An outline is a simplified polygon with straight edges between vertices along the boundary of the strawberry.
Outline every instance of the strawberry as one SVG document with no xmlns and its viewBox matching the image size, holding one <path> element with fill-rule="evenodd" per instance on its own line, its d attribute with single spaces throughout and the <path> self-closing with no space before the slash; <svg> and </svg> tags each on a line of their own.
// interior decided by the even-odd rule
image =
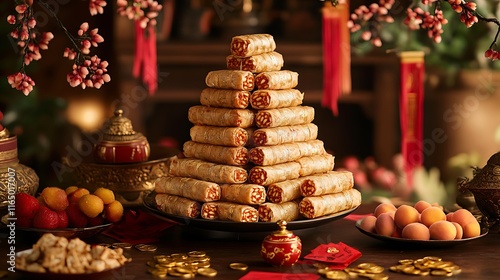
<svg viewBox="0 0 500 280">
<path fill-rule="evenodd" d="M 59 218 L 58 213 L 54 211 L 45 206 L 41 206 L 37 212 L 36 213 L 33 219 L 33 227 L 37 228 L 46 229 L 53 229 L 58 227 L 59 223 Z"/>
<path fill-rule="evenodd" d="M 58 219 L 58 228 L 67 228 L 69 224 L 69 221 L 67 213 L 64 211 L 57 211 Z"/>
<path fill-rule="evenodd" d="M 16 216 L 19 218 L 26 218 L 30 219 L 34 217 L 36 213 L 40 206 L 38 200 L 34 197 L 26 193 L 19 193 L 15 195 L 16 212 Z"/>
<path fill-rule="evenodd" d="M 66 211 L 68 218 L 70 227 L 86 227 L 88 223 L 88 219 L 86 215 L 81 211 L 77 203 L 72 203 L 67 207 Z"/>
</svg>

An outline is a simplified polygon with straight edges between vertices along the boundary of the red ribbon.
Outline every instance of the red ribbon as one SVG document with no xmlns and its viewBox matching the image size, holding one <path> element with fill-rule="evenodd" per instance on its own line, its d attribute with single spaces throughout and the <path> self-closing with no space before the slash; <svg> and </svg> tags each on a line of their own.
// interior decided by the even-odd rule
<svg viewBox="0 0 500 280">
<path fill-rule="evenodd" d="M 350 58 L 350 39 L 347 24 L 349 16 L 348 4 L 340 4 L 334 7 L 328 1 L 322 10 L 323 36 L 323 94 L 321 103 L 323 107 L 330 108 L 335 115 L 338 115 L 338 99 L 343 94 L 350 93 L 351 89 Z"/>
<path fill-rule="evenodd" d="M 156 33 L 153 26 L 147 26 L 146 28 L 142 28 L 139 21 L 135 21 L 135 31 L 136 35 L 135 40 L 135 52 L 133 70 L 133 76 L 141 79 L 148 89 L 150 95 L 153 95 L 156 91 L 158 86 L 157 81 L 158 72 L 157 65 Z"/>
<path fill-rule="evenodd" d="M 423 135 L 423 97 L 424 99 L 423 82 L 425 69 L 424 64 L 424 56 L 423 52 L 404 52 L 400 54 L 400 77 L 401 81 L 400 88 L 400 115 L 402 154 L 405 161 L 405 170 L 407 178 L 407 185 L 411 188 L 413 184 L 413 172 L 415 168 L 423 164 L 423 151 L 422 147 Z"/>
</svg>

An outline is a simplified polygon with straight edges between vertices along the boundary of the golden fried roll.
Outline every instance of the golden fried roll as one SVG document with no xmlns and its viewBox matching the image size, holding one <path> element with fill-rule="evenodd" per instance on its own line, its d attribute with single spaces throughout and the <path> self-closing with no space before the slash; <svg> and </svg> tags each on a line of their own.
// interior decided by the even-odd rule
<svg viewBox="0 0 500 280">
<path fill-rule="evenodd" d="M 240 109 L 218 108 L 211 107 L 200 105 L 196 105 L 189 108 L 188 113 L 188 120 L 192 123 L 196 125 L 204 125 L 226 127 L 239 127 L 246 128 L 252 126 L 254 122 L 255 113 L 251 110 L 247 109 Z"/>
<path fill-rule="evenodd" d="M 155 193 L 162 193 L 179 196 L 202 202 L 207 202 L 220 200 L 221 192 L 220 186 L 216 183 L 190 178 L 184 177 L 175 177 L 165 176 L 158 179 L 155 183 Z"/>
<path fill-rule="evenodd" d="M 216 71 L 211 71 L 206 75 L 205 80 L 206 85 L 211 88 L 229 89 L 242 90 L 249 91 L 254 89 L 254 77 L 253 73 L 249 71 L 237 70 L 214 70 Z"/>
<path fill-rule="evenodd" d="M 193 158 L 178 158 L 174 157 L 171 161 L 169 170 L 169 174 L 173 176 L 184 177 L 188 177 L 211 182 L 219 183 L 245 183 L 248 177 L 248 172 L 243 168 L 234 166 L 219 164 Z"/>
<path fill-rule="evenodd" d="M 220 127 L 212 126 L 194 125 L 190 130 L 190 134 L 191 140 L 199 143 L 203 143 L 216 145 L 236 147 L 240 146 L 244 146 L 248 143 L 249 135 L 246 129 L 238 127 Z"/>
<path fill-rule="evenodd" d="M 300 176 L 306 176 L 314 174 L 327 172 L 333 170 L 334 166 L 334 156 L 330 154 L 327 153 L 320 155 L 305 156 L 295 161 L 301 165 L 299 173 Z"/>
<path fill-rule="evenodd" d="M 283 89 L 290 89 L 296 87 L 298 84 L 298 79 L 299 73 L 288 70 L 281 70 L 279 71 L 274 71 L 262 72 L 256 75 L 254 83 L 257 89 L 272 89 L 276 90 Z"/>
<path fill-rule="evenodd" d="M 155 197 L 156 204 L 159 210 L 171 215 L 193 218 L 197 218 L 200 214 L 201 208 L 201 203 L 197 201 L 182 197 L 168 194 L 156 194 Z"/>
<path fill-rule="evenodd" d="M 288 222 L 296 220 L 300 216 L 299 209 L 299 204 L 295 201 L 288 201 L 290 202 L 278 203 L 269 203 L 269 202 L 259 205 L 258 211 L 259 215 L 259 221 L 264 222 L 276 222 L 280 220 L 283 220 Z"/>
<path fill-rule="evenodd" d="M 243 204 L 249 204 L 251 205 L 264 203 L 266 199 L 266 190 L 263 186 L 255 184 L 220 184 L 221 194 L 221 201 L 225 201 L 238 203 Z"/>
<path fill-rule="evenodd" d="M 304 197 L 299 204 L 300 214 L 310 219 L 324 216 L 355 208 L 361 204 L 361 194 L 358 190 L 354 189 L 350 189 L 338 193 L 319 196 Z"/>
<path fill-rule="evenodd" d="M 296 162 L 288 162 L 279 164 L 267 166 L 256 166 L 252 168 L 249 172 L 249 176 L 248 180 L 252 183 L 267 186 L 274 183 L 283 181 L 287 180 L 296 179 L 300 177 L 300 164 Z"/>
<path fill-rule="evenodd" d="M 302 182 L 300 188 L 302 196 L 320 196 L 320 195 L 336 193 L 353 188 L 354 184 L 353 174 L 348 171 L 330 171 L 330 172 L 314 175 L 307 176 Z"/>
<path fill-rule="evenodd" d="M 276 44 L 272 35 L 268 34 L 251 34 L 245 35 L 234 36 L 231 41 L 230 48 L 231 54 L 241 57 L 246 57 L 260 54 L 274 51 L 276 48 Z"/>
<path fill-rule="evenodd" d="M 211 162 L 229 165 L 242 166 L 247 164 L 249 159 L 248 152 L 247 148 L 243 147 L 244 146 L 232 147 L 222 146 L 209 144 L 199 143 L 192 141 L 186 141 L 183 146 L 183 151 L 184 155 L 188 158 L 195 158 L 205 160 Z"/>
<path fill-rule="evenodd" d="M 318 134 L 318 126 L 312 123 L 307 124 L 300 125 L 280 126 L 282 127 L 264 128 L 256 129 L 253 133 L 253 137 L 254 141 L 257 146 L 268 146 L 294 142 L 298 142 L 312 140 L 316 139 Z"/>
<path fill-rule="evenodd" d="M 255 122 L 258 128 L 262 128 L 304 124 L 311 123 L 314 119 L 315 112 L 313 107 L 307 106 L 296 106 L 294 107 L 262 110 L 258 111 L 255 117 Z"/>
<path fill-rule="evenodd" d="M 228 89 L 210 88 L 206 88 L 201 91 L 200 97 L 200 102 L 202 105 L 214 107 L 231 108 L 245 109 L 249 106 L 250 93 L 249 91 L 241 90 Z"/>
<path fill-rule="evenodd" d="M 276 52 L 270 52 L 243 58 L 232 55 L 226 56 L 226 64 L 228 69 L 233 70 L 237 70 L 248 71 L 254 73 L 258 73 L 266 71 L 279 71 L 283 67 L 284 63 L 283 57 L 280 53 Z M 253 82 L 255 87 L 255 79 Z"/>
<path fill-rule="evenodd" d="M 229 202 L 208 202 L 204 203 L 201 209 L 201 216 L 203 219 L 216 220 L 224 220 L 238 222 L 258 222 L 258 210 L 249 205 L 245 205 Z"/>
<path fill-rule="evenodd" d="M 301 105 L 303 101 L 304 95 L 300 90 L 294 89 L 272 90 L 267 89 L 265 90 L 257 90 L 253 92 L 250 98 L 250 104 L 252 108 L 261 110 L 264 109 L 273 109 L 278 108 L 291 107 Z"/>
<path fill-rule="evenodd" d="M 257 165 L 268 166 L 297 160 L 302 157 L 325 154 L 324 143 L 320 140 L 308 140 L 310 141 L 297 142 L 271 146 L 261 146 L 253 148 L 249 151 L 249 160 Z"/>
</svg>

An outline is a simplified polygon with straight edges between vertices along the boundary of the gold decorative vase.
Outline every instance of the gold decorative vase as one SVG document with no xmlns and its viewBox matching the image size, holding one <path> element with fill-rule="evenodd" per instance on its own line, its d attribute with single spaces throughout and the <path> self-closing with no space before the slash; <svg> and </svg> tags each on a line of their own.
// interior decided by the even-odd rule
<svg viewBox="0 0 500 280">
<path fill-rule="evenodd" d="M 17 136 L 10 136 L 8 130 L 5 128 L 0 131 L 0 208 L 8 206 L 13 200 L 13 196 L 18 193 L 27 193 L 34 196 L 38 190 L 39 184 L 39 178 L 33 169 L 22 164 L 18 161 Z"/>
</svg>

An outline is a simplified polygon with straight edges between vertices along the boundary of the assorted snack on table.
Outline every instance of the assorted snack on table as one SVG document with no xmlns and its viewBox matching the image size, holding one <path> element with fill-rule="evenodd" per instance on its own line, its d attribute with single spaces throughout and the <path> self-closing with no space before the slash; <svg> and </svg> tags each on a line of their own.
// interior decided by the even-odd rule
<svg viewBox="0 0 500 280">
<path fill-rule="evenodd" d="M 92 194 L 88 189 L 75 186 L 71 186 L 64 189 L 57 187 L 45 187 L 37 198 L 26 193 L 20 193 L 15 196 L 16 209 L 15 214 L 18 226 L 28 228 L 50 229 L 73 228 L 81 228 L 101 225 L 107 223 L 114 223 L 120 221 L 123 215 L 124 207 L 119 201 L 115 200 L 115 196 L 112 190 L 105 188 L 98 188 Z"/>
<path fill-rule="evenodd" d="M 23 253 L 16 257 L 16 268 L 26 271 L 44 273 L 78 274 L 99 272 L 123 266 L 126 263 L 132 260 L 124 256 L 122 248 L 113 249 L 103 246 L 98 245 L 92 246 L 77 238 L 68 240 L 64 237 L 58 237 L 48 233 L 42 236 L 32 248 L 30 252 Z"/>
<path fill-rule="evenodd" d="M 361 194 L 354 188 L 353 175 L 349 172 L 334 171 L 334 156 L 327 152 L 322 141 L 318 139 L 318 127 L 313 123 L 315 112 L 313 107 L 303 105 L 304 93 L 295 88 L 298 84 L 298 73 L 282 69 L 284 62 L 283 56 L 277 52 L 274 38 L 268 34 L 253 34 L 232 37 L 230 53 L 226 58 L 227 69 L 211 71 L 204 77 L 207 87 L 200 92 L 200 104 L 188 108 L 188 119 L 193 125 L 190 131 L 191 139 L 183 144 L 183 157 L 172 158 L 168 177 L 159 179 L 155 185 L 157 207 L 168 214 L 196 218 L 226 220 L 237 222 L 268 222 L 280 220 L 313 219 L 355 208 L 361 204 Z"/>
<path fill-rule="evenodd" d="M 380 204 L 376 207 L 372 216 L 368 216 L 362 219 L 359 224 L 361 229 L 384 236 L 417 240 L 457 240 L 476 237 L 481 235 L 481 228 L 479 223 L 475 216 L 467 209 L 459 209 L 453 212 L 445 213 L 440 205 L 433 205 L 427 202 L 420 200 L 414 206 L 406 205 L 402 205 L 397 207 L 391 203 L 386 202 Z"/>
</svg>

